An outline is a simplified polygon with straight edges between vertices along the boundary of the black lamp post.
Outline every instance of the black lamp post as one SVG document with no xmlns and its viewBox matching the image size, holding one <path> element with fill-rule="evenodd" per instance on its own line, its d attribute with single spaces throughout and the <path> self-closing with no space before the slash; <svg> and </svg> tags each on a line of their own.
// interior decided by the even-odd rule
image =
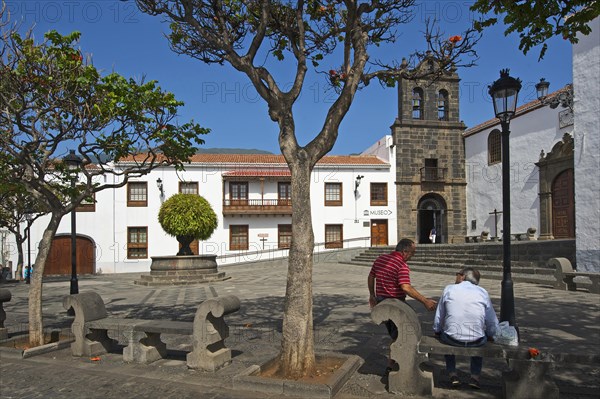
<svg viewBox="0 0 600 399">
<path fill-rule="evenodd" d="M 71 269 L 70 292 L 71 295 L 79 293 L 78 286 L 76 256 L 77 253 L 76 248 L 76 211 L 74 207 L 71 212 Z M 64 161 L 70 171 L 76 175 L 71 176 L 72 199 L 74 197 L 74 193 L 77 176 L 76 172 L 80 167 L 82 163 L 82 159 L 77 155 L 76 155 L 74 150 L 70 150 L 68 155 L 64 157 L 63 161 Z M 74 311 L 72 307 L 66 312 L 70 315 L 74 315 Z"/>
<path fill-rule="evenodd" d="M 25 283 L 30 284 L 31 275 L 32 271 L 31 266 L 31 247 L 30 243 L 31 239 L 31 233 L 30 229 L 34 216 L 33 211 L 27 209 L 24 215 L 27 222 L 27 240 L 28 260 L 28 264 L 25 271 Z"/>
<path fill-rule="evenodd" d="M 516 111 L 518 94 L 521 88 L 521 83 L 520 79 L 509 76 L 509 69 L 500 70 L 500 79 L 496 80 L 489 88 L 489 93 L 493 100 L 495 116 L 500 120 L 502 131 L 502 140 L 501 144 L 502 154 L 502 180 L 503 214 L 503 275 L 501 291 L 501 308 L 500 321 L 508 321 L 511 326 L 516 326 L 513 285 L 511 273 L 511 224 L 510 201 L 510 161 L 509 146 L 510 122 Z"/>
</svg>

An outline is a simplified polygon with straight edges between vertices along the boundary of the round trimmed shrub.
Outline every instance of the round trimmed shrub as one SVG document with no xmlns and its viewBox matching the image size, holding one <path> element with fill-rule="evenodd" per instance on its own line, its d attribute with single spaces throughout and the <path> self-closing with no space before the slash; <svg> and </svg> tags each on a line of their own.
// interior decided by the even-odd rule
<svg viewBox="0 0 600 399">
<path fill-rule="evenodd" d="M 218 225 L 218 221 L 217 216 L 208 201 L 200 195 L 179 193 L 172 196 L 163 203 L 159 211 L 158 220 L 164 231 L 171 236 L 175 236 L 182 246 L 177 255 L 192 255 L 189 245 L 194 239 L 203 240 L 209 239 L 212 234 Z"/>
</svg>

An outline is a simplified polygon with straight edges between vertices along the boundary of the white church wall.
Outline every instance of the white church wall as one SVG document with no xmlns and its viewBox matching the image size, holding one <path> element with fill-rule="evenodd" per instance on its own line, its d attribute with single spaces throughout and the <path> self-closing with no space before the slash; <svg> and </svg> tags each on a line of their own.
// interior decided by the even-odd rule
<svg viewBox="0 0 600 399">
<path fill-rule="evenodd" d="M 535 227 L 538 233 L 540 229 L 539 214 L 539 171 L 535 164 L 539 159 L 541 151 L 549 152 L 554 144 L 562 139 L 565 133 L 572 132 L 573 126 L 559 128 L 558 115 L 561 109 L 552 109 L 548 106 L 540 106 L 528 112 L 519 114 L 511 120 L 509 145 L 510 149 L 511 179 L 511 233 L 525 233 L 529 227 Z M 497 123 L 475 132 L 468 130 L 465 135 L 465 150 L 467 186 L 467 235 L 479 235 L 483 231 L 489 231 L 491 236 L 502 236 L 502 213 L 498 214 L 496 228 L 493 211 L 502 212 L 502 162 L 488 165 L 488 136 L 495 129 L 501 131 L 500 123 Z M 476 228 L 472 229 L 472 220 L 476 220 Z"/>
<path fill-rule="evenodd" d="M 574 152 L 575 174 L 576 230 L 576 248 L 577 270 L 600 272 L 600 140 L 600 18 L 596 18 L 591 24 L 592 31 L 588 36 L 578 35 L 579 42 L 573 46 L 573 80 L 575 97 L 574 114 L 575 123 Z"/>
</svg>

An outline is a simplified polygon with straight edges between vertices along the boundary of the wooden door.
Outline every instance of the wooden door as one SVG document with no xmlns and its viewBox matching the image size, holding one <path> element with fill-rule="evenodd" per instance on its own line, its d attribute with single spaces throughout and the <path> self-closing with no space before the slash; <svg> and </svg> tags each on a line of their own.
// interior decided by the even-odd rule
<svg viewBox="0 0 600 399">
<path fill-rule="evenodd" d="M 50 251 L 44 270 L 44 275 L 71 275 L 71 235 L 54 237 Z M 95 257 L 94 244 L 89 238 L 78 236 L 76 240 L 76 267 L 78 275 L 85 274 L 93 274 L 95 267 Z"/>
<path fill-rule="evenodd" d="M 568 169 L 559 174 L 552 184 L 552 233 L 554 237 L 558 239 L 563 238 L 575 238 L 575 221 L 574 188 L 573 169 Z"/>
<path fill-rule="evenodd" d="M 371 246 L 388 246 L 388 221 L 384 219 L 385 220 L 371 220 Z"/>
</svg>

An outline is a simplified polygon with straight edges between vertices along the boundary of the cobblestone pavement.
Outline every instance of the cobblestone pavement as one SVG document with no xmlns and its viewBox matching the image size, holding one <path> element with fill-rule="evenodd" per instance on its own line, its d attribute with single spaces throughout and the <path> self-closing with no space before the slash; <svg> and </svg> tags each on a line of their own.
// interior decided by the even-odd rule
<svg viewBox="0 0 600 399">
<path fill-rule="evenodd" d="M 197 307 L 206 298 L 231 294 L 238 296 L 242 305 L 239 312 L 226 316 L 231 333 L 225 344 L 233 350 L 233 363 L 215 374 L 188 370 L 185 364 L 185 353 L 192 347 L 185 337 L 163 336 L 169 350 L 169 357 L 149 365 L 125 364 L 119 354 L 105 354 L 96 363 L 86 358 L 72 358 L 68 348 L 25 359 L 4 351 L 0 352 L 0 398 L 172 398 L 262 398 L 279 396 L 233 390 L 230 378 L 252 364 L 261 364 L 276 355 L 280 345 L 281 327 L 286 281 L 286 267 L 257 263 L 219 267 L 231 277 L 226 281 L 186 286 L 149 287 L 132 284 L 139 274 L 103 275 L 79 278 L 80 292 L 91 290 L 98 292 L 105 301 L 109 314 L 117 316 L 192 321 Z M 364 362 L 335 398 L 399 398 L 386 392 L 384 374 L 389 339 L 384 327 L 373 324 L 369 312 L 366 283 L 369 268 L 335 263 L 317 263 L 313 274 L 315 343 L 317 352 L 339 352 L 361 356 Z M 567 292 L 527 283 L 515 283 L 516 315 L 524 345 L 534 346 L 543 351 L 578 353 L 600 352 L 600 296 L 583 292 Z M 559 385 L 562 398 L 600 398 L 600 365 L 556 367 L 552 374 Z M 485 361 L 481 391 L 449 390 L 441 358 L 432 358 L 436 368 L 434 397 L 495 398 L 501 394 L 500 377 L 506 366 L 500 361 Z M 62 297 L 69 292 L 69 281 L 44 282 L 43 304 L 44 324 L 47 330 L 60 329 L 67 332 L 71 321 L 62 307 Z M 27 332 L 27 304 L 28 284 L 3 284 L 12 292 L 12 301 L 5 304 L 7 319 L 5 323 L 11 335 Z M 412 272 L 413 285 L 426 296 L 439 297 L 444 286 L 453 282 L 450 276 Z M 488 290 L 498 314 L 500 301 L 500 282 L 488 280 L 483 275 L 481 285 Z M 433 317 L 418 302 L 408 300 L 421 316 L 425 332 L 429 332 Z M 458 366 L 468 371 L 467 358 Z"/>
</svg>

